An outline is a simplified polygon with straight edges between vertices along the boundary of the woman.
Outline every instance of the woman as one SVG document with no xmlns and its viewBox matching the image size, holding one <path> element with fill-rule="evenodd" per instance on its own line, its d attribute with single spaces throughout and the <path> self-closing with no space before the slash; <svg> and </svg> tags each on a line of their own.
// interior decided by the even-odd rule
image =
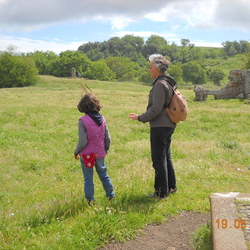
<svg viewBox="0 0 250 250">
<path fill-rule="evenodd" d="M 165 76 L 170 63 L 163 55 L 154 54 L 149 57 L 151 77 L 155 79 L 152 84 L 153 86 L 149 94 L 148 104 L 146 112 L 140 115 L 131 112 L 128 117 L 132 120 L 137 120 L 144 123 L 149 122 L 150 126 L 150 133 L 151 155 L 154 171 L 155 169 L 155 181 L 154 185 L 155 191 L 153 195 L 156 197 L 163 198 L 167 197 L 170 193 L 174 193 L 177 191 L 175 173 L 171 157 L 170 150 L 171 139 L 176 126 L 169 118 L 165 108 L 169 106 L 173 94 L 173 90 L 166 82 L 166 78 Z"/>
</svg>

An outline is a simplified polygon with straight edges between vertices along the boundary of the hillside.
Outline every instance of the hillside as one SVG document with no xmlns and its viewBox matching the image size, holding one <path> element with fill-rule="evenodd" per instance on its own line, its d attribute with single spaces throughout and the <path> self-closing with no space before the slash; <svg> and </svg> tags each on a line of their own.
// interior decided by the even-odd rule
<svg viewBox="0 0 250 250">
<path fill-rule="evenodd" d="M 218 57 L 219 58 L 214 59 L 208 58 L 210 59 L 205 59 L 205 63 L 204 64 L 206 68 L 219 69 L 223 71 L 226 75 L 222 83 L 222 85 L 224 85 L 223 82 L 228 82 L 228 76 L 230 71 L 234 69 L 242 69 L 244 64 L 242 60 L 242 55 L 235 55 L 237 56 L 225 58 L 226 59 Z"/>
</svg>

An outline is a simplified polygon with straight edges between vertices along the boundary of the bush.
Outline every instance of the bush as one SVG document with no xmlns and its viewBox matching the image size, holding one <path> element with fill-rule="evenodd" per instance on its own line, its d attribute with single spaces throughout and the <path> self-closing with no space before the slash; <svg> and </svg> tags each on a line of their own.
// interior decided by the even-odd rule
<svg viewBox="0 0 250 250">
<path fill-rule="evenodd" d="M 114 80 L 115 78 L 115 74 L 108 66 L 104 61 L 102 61 L 98 60 L 100 61 L 91 62 L 89 70 L 83 73 L 83 77 L 90 79 L 97 80 L 101 80 L 105 81 Z"/>
<path fill-rule="evenodd" d="M 152 83 L 153 81 L 153 80 L 149 72 L 145 72 L 141 74 L 139 78 L 140 81 L 146 83 Z"/>
<path fill-rule="evenodd" d="M 199 63 L 195 62 L 190 62 L 182 65 L 183 75 L 183 77 L 182 77 L 185 82 L 192 82 L 192 84 L 205 84 L 206 82 L 206 73 L 205 71 Z"/>
<path fill-rule="evenodd" d="M 105 61 L 110 69 L 114 72 L 118 81 L 131 81 L 136 75 L 138 71 L 139 66 L 136 62 L 132 62 L 129 58 L 121 57 L 110 57 L 105 60 Z"/>
<path fill-rule="evenodd" d="M 182 77 L 182 70 L 180 66 L 176 65 L 171 65 L 169 69 L 168 68 L 168 73 L 173 77 L 174 77 L 176 81 L 180 81 Z"/>
<path fill-rule="evenodd" d="M 246 53 L 245 56 L 245 58 L 243 58 L 244 63 L 245 65 L 244 64 L 244 69 L 250 69 L 250 53 Z"/>
<path fill-rule="evenodd" d="M 220 86 L 220 82 L 224 79 L 225 75 L 225 73 L 220 69 L 213 69 L 211 70 L 210 70 L 209 74 L 209 78 L 215 85 Z"/>
<path fill-rule="evenodd" d="M 38 71 L 36 66 L 34 60 L 28 57 L 21 57 L 16 55 L 12 55 L 8 52 L 4 52 L 4 53 L 0 55 L 0 88 L 13 87 L 21 87 L 31 85 L 36 83 L 38 79 Z"/>
<path fill-rule="evenodd" d="M 91 62 L 86 55 L 82 54 L 80 51 L 76 51 L 68 50 L 67 51 L 61 52 L 59 56 L 60 57 L 55 58 L 52 63 L 52 72 L 54 76 L 59 77 L 71 77 L 71 72 L 72 68 L 75 68 L 77 73 L 83 74 L 84 72 L 89 70 Z"/>
</svg>

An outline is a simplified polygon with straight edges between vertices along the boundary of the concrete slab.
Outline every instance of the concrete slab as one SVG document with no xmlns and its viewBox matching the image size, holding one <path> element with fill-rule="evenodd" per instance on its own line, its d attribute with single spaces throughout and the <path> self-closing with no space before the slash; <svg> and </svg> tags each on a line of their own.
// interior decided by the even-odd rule
<svg viewBox="0 0 250 250">
<path fill-rule="evenodd" d="M 210 195 L 211 218 L 212 222 L 213 250 L 247 250 L 247 247 L 240 221 L 237 212 L 236 206 L 234 202 L 237 198 L 242 199 L 250 198 L 250 194 L 242 194 L 234 192 L 228 193 L 214 193 Z"/>
</svg>

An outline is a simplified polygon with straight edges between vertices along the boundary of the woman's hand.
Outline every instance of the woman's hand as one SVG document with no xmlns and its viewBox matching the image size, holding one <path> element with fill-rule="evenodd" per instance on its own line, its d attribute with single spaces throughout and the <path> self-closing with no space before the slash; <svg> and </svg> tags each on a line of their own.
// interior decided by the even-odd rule
<svg viewBox="0 0 250 250">
<path fill-rule="evenodd" d="M 129 114 L 128 118 L 132 120 L 138 120 L 138 114 L 133 113 L 129 113 Z"/>
<path fill-rule="evenodd" d="M 80 159 L 79 155 L 74 155 L 75 160 L 79 160 Z"/>
</svg>

